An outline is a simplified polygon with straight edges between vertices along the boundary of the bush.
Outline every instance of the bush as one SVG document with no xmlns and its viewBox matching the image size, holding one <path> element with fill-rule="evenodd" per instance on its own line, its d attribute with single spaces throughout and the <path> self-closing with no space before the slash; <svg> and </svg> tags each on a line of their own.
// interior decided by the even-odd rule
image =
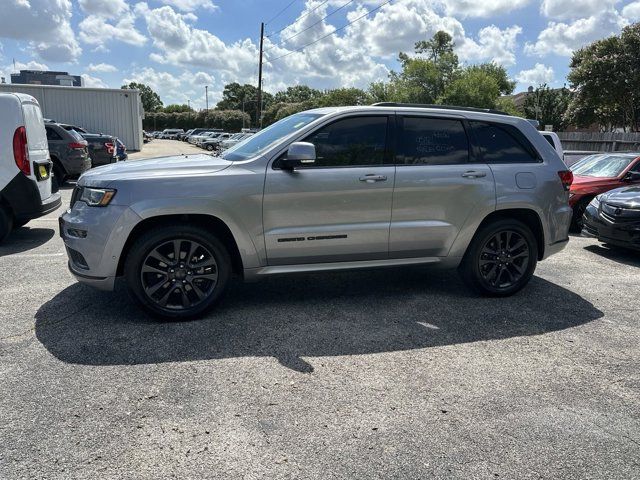
<svg viewBox="0 0 640 480">
<path fill-rule="evenodd" d="M 162 112 L 158 112 L 146 113 L 143 122 L 143 128 L 147 130 L 162 130 L 166 128 L 181 128 L 185 130 L 193 128 L 219 128 L 229 132 L 235 132 L 239 131 L 244 127 L 249 127 L 251 122 L 249 115 L 238 110 L 208 110 L 210 111 L 190 112 L 174 112 L 170 113 Z"/>
</svg>

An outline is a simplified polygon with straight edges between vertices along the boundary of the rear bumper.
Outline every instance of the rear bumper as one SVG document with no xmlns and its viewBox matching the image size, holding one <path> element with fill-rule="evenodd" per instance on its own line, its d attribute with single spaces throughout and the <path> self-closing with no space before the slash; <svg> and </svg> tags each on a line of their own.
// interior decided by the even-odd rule
<svg viewBox="0 0 640 480">
<path fill-rule="evenodd" d="M 69 155 L 66 160 L 62 161 L 61 162 L 67 174 L 72 177 L 80 176 L 81 174 L 90 169 L 92 165 L 91 160 L 88 154 L 80 154 L 78 155 Z"/>
<path fill-rule="evenodd" d="M 57 209 L 61 204 L 61 198 L 59 193 L 54 193 L 42 201 L 38 185 L 31 179 L 20 172 L 0 192 L 0 197 L 6 200 L 11 208 L 15 218 L 22 220 L 28 220 L 40 217 L 49 213 Z"/>
<path fill-rule="evenodd" d="M 43 200 L 39 208 L 34 211 L 23 213 L 16 215 L 16 219 L 17 218 L 25 220 L 38 218 L 48 214 L 58 209 L 62 205 L 60 193 L 53 193 L 49 198 Z"/>
</svg>

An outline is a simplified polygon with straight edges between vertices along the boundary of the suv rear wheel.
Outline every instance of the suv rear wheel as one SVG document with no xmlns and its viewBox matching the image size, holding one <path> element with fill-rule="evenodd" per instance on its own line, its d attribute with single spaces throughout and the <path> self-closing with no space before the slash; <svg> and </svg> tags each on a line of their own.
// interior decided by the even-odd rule
<svg viewBox="0 0 640 480">
<path fill-rule="evenodd" d="M 466 284 L 479 293 L 490 296 L 506 296 L 514 294 L 520 290 L 529 282 L 536 268 L 538 252 L 537 243 L 535 238 L 529 227 L 517 220 L 497 220 L 484 226 L 477 232 L 464 257 L 460 267 L 460 273 Z"/>
<path fill-rule="evenodd" d="M 208 231 L 197 227 L 185 226 L 175 226 L 156 229 L 143 235 L 136 241 L 127 255 L 124 273 L 130 292 L 146 311 L 155 316 L 175 320 L 193 318 L 205 312 L 215 304 L 226 288 L 231 274 L 231 259 L 225 246 Z"/>
</svg>

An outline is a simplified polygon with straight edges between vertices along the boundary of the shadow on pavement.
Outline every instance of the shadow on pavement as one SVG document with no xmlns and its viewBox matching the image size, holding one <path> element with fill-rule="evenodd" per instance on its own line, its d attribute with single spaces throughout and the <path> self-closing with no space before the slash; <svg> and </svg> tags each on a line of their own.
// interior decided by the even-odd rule
<svg viewBox="0 0 640 480">
<path fill-rule="evenodd" d="M 41 307 L 36 314 L 36 337 L 57 358 L 68 363 L 94 365 L 145 364 L 250 356 L 272 356 L 288 367 L 301 372 L 311 372 L 314 368 L 301 357 L 348 355 L 387 352 L 542 334 L 574 327 L 602 317 L 602 312 L 573 292 L 536 277 L 525 290 L 510 298 L 481 298 L 468 292 L 454 272 L 417 268 L 302 275 L 266 279 L 256 284 L 234 284 L 218 308 L 202 320 L 172 323 L 154 321 L 137 310 L 121 285 L 113 292 L 100 292 L 79 284 L 70 286 Z"/>
<path fill-rule="evenodd" d="M 18 228 L 11 232 L 9 236 L 4 243 L 0 244 L 0 257 L 12 254 L 25 252 L 38 247 L 49 241 L 56 233 L 55 229 L 45 228 L 32 228 L 28 226 Z"/>
<path fill-rule="evenodd" d="M 584 247 L 584 249 L 609 259 L 626 265 L 640 267 L 640 252 L 615 246 L 605 246 L 596 244 Z"/>
</svg>

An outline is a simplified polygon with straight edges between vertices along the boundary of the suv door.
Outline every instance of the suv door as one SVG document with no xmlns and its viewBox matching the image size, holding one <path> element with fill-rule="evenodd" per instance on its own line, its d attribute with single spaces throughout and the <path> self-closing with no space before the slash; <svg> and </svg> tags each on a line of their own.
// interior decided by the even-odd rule
<svg viewBox="0 0 640 480">
<path fill-rule="evenodd" d="M 266 249 L 269 265 L 295 264 L 382 259 L 388 258 L 388 241 L 395 167 L 385 164 L 389 120 L 387 115 L 362 115 L 338 119 L 322 126 L 302 140 L 315 144 L 317 158 L 314 165 L 298 167 L 293 171 L 279 169 L 277 158 L 267 169 L 264 193 L 263 216 Z"/>
<path fill-rule="evenodd" d="M 471 146 L 466 122 L 463 118 L 452 116 L 441 117 L 413 114 L 398 117 L 398 130 L 395 161 L 397 167 L 393 200 L 393 208 L 390 232 L 390 258 L 398 258 L 447 256 L 454 241 L 469 219 L 475 219 L 495 209 L 495 184 L 491 169 L 486 163 L 478 161 Z"/>
</svg>

